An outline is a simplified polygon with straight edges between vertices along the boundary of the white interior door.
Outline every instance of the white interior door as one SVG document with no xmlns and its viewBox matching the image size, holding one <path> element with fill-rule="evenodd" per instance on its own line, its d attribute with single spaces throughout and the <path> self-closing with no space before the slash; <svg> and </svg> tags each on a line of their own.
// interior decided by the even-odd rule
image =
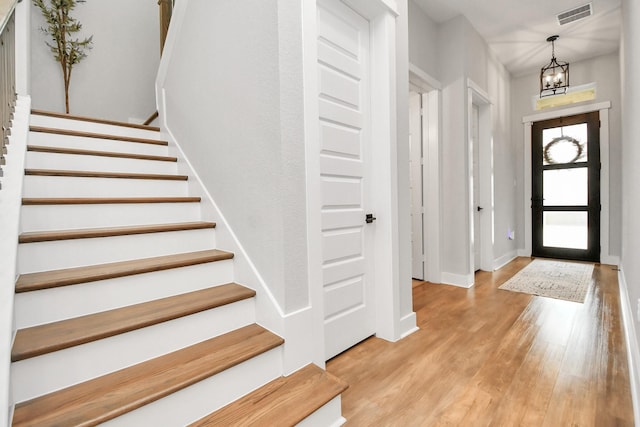
<svg viewBox="0 0 640 427">
<path fill-rule="evenodd" d="M 424 218 L 423 187 L 423 130 L 422 120 L 423 114 L 422 95 L 411 90 L 409 97 L 410 139 L 410 171 L 411 221 L 412 227 L 411 231 L 412 253 L 412 277 L 416 279 L 424 280 L 424 234 L 423 230 Z"/>
<path fill-rule="evenodd" d="M 481 252 L 482 248 L 481 239 L 482 234 L 481 231 L 480 216 L 483 208 L 480 204 L 479 198 L 480 188 L 480 178 L 479 169 L 480 165 L 479 146 L 480 141 L 479 130 L 479 108 L 476 104 L 472 104 L 471 131 L 471 139 L 473 154 L 473 196 L 474 222 L 473 226 L 474 234 L 474 271 L 481 269 Z"/>
<path fill-rule="evenodd" d="M 318 53 L 320 156 L 322 203 L 323 278 L 324 294 L 325 354 L 326 360 L 375 333 L 374 281 L 371 245 L 376 222 L 365 223 L 370 194 L 369 181 L 370 106 L 369 89 L 369 22 L 338 0 L 323 0 L 318 2 Z"/>
</svg>

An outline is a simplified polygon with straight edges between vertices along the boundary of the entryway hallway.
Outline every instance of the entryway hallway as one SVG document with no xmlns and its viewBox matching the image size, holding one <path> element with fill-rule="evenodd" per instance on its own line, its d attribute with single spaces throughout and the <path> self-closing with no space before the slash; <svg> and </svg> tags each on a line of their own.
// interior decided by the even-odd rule
<svg viewBox="0 0 640 427">
<path fill-rule="evenodd" d="M 347 381 L 351 386 L 343 395 L 343 414 L 351 426 L 571 426 L 633 426 L 633 416 L 625 341 L 622 327 L 616 266 L 595 264 L 592 281 L 584 304 L 569 302 L 501 290 L 497 288 L 532 260 L 520 257 L 496 272 L 477 272 L 475 287 L 467 289 L 424 282 L 414 282 L 413 295 L 420 331 L 394 344 L 373 337 L 327 362 L 327 370 Z"/>
</svg>

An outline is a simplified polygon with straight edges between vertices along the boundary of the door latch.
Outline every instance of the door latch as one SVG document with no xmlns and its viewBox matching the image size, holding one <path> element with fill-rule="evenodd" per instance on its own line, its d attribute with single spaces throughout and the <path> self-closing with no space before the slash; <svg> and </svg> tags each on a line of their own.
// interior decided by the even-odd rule
<svg viewBox="0 0 640 427">
<path fill-rule="evenodd" d="M 367 224 L 369 224 L 376 220 L 377 218 L 372 215 L 374 214 L 366 214 L 366 218 L 365 220 Z"/>
</svg>

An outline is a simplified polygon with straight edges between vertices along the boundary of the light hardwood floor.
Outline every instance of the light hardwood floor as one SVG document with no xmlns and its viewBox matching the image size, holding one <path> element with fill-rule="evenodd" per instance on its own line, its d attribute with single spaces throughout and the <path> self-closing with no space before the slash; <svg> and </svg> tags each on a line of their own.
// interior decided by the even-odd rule
<svg viewBox="0 0 640 427">
<path fill-rule="evenodd" d="M 342 396 L 343 413 L 349 426 L 633 426 L 633 418 L 628 369 L 618 292 L 617 271 L 612 266 L 596 264 L 591 285 L 584 304 L 527 295 L 498 289 L 501 284 L 530 262 L 530 258 L 518 258 L 494 273 L 480 272 L 476 274 L 476 285 L 470 290 L 425 282 L 414 284 L 413 293 L 419 331 L 396 343 L 391 343 L 372 337 L 327 362 L 327 370 L 348 382 L 350 387 Z"/>
</svg>

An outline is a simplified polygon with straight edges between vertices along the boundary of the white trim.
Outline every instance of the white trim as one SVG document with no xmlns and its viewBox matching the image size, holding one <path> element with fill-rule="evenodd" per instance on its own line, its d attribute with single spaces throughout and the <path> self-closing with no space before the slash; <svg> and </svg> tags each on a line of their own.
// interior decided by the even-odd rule
<svg viewBox="0 0 640 427">
<path fill-rule="evenodd" d="M 493 104 L 490 97 L 488 93 L 472 80 L 469 78 L 467 78 L 467 88 L 471 89 L 475 93 L 474 98 L 475 103 L 489 104 Z"/>
<path fill-rule="evenodd" d="M 402 339 L 410 335 L 419 330 L 416 319 L 416 312 L 412 312 L 400 319 L 400 335 L 399 339 Z"/>
<path fill-rule="evenodd" d="M 620 302 L 625 339 L 626 343 L 630 385 L 635 420 L 637 426 L 640 419 L 640 348 L 637 337 L 632 306 L 629 297 L 627 284 L 623 269 L 619 269 L 618 278 L 620 297 Z"/>
<path fill-rule="evenodd" d="M 396 18 L 399 14 L 396 0 L 340 0 L 344 3 L 369 20 L 378 18 L 380 15 L 389 14 Z"/>
<path fill-rule="evenodd" d="M 618 266 L 620 265 L 620 257 L 618 256 L 608 255 L 610 256 L 601 256 L 601 258 L 600 263 L 609 265 Z"/>
<path fill-rule="evenodd" d="M 503 267 L 513 260 L 518 257 L 518 255 L 517 251 L 513 250 L 502 256 L 495 259 L 493 263 L 493 270 L 497 270 Z"/>
<path fill-rule="evenodd" d="M 423 197 L 424 205 L 429 207 L 424 211 L 423 222 L 423 232 L 424 252 L 426 259 L 424 263 L 424 279 L 434 283 L 441 283 L 441 231 L 442 227 L 441 220 L 441 182 L 440 127 L 441 97 L 440 82 L 435 79 L 414 65 L 410 64 L 409 83 L 418 87 L 422 96 L 422 104 L 426 106 L 427 115 L 423 120 Z"/>
<path fill-rule="evenodd" d="M 321 230 L 321 210 L 322 202 L 321 198 L 320 163 L 319 117 L 318 96 L 317 33 L 317 2 L 313 0 L 306 0 L 302 2 L 303 24 L 303 68 L 304 90 L 304 123 L 306 182 L 308 276 L 310 304 L 313 308 L 312 324 L 309 334 L 315 338 L 312 352 L 313 356 L 312 361 L 321 368 L 325 368 L 324 309 L 324 298 L 322 260 L 322 234 L 317 230 Z"/>
<path fill-rule="evenodd" d="M 464 288 L 471 288 L 474 284 L 474 274 L 467 275 L 455 274 L 456 273 L 442 272 L 442 284 L 451 285 Z"/>
<path fill-rule="evenodd" d="M 602 102 L 596 103 L 564 108 L 546 112 L 537 113 L 522 117 L 522 123 L 541 121 L 561 117 L 569 116 L 611 108 L 611 101 L 604 101 Z"/>
<path fill-rule="evenodd" d="M 475 244 L 474 240 L 475 212 L 473 189 L 474 174 L 472 169 L 474 150 L 471 132 L 472 122 L 472 109 L 474 104 L 478 106 L 479 116 L 479 138 L 477 150 L 479 150 L 478 173 L 479 181 L 478 185 L 479 193 L 477 200 L 478 204 L 484 208 L 479 216 L 480 238 L 481 243 L 480 252 L 480 269 L 487 271 L 494 271 L 494 250 L 493 246 L 494 234 L 494 217 L 493 158 L 492 136 L 493 132 L 492 119 L 492 104 L 487 93 L 471 80 L 467 79 L 468 86 L 467 103 L 467 139 L 468 147 L 467 154 L 466 171 L 468 178 L 469 233 L 468 235 L 469 243 L 468 247 L 469 269 L 468 273 L 472 275 L 475 271 Z"/>
<path fill-rule="evenodd" d="M 442 245 L 442 202 L 441 185 L 442 181 L 441 168 L 442 159 L 441 154 L 441 126 L 442 92 L 438 90 L 434 90 L 427 95 L 429 128 L 428 129 L 427 147 L 423 152 L 426 158 L 427 173 L 423 177 L 427 182 L 423 183 L 424 199 L 425 205 L 429 207 L 426 211 L 424 216 L 425 224 L 424 228 L 427 238 L 425 245 L 425 254 L 427 258 L 425 264 L 426 275 L 425 279 L 435 283 L 440 283 L 442 271 L 441 259 Z"/>
<path fill-rule="evenodd" d="M 397 138 L 397 116 L 396 33 L 396 18 L 389 12 L 385 13 L 381 10 L 378 16 L 370 20 L 371 42 L 370 56 L 371 78 L 371 143 L 372 167 L 376 172 L 372 177 L 372 186 L 376 189 L 372 207 L 378 219 L 375 229 L 374 258 L 375 266 L 376 336 L 393 342 L 400 338 L 400 314 L 397 309 L 400 301 L 401 275 L 399 271 L 399 228 Z"/>
<path fill-rule="evenodd" d="M 524 238 L 524 252 L 519 255 L 530 257 L 532 252 L 532 216 L 531 207 L 532 189 L 531 166 L 531 142 L 532 122 L 528 122 L 524 123 L 523 130 L 524 134 L 523 163 L 522 167 L 524 188 L 523 188 Z"/>
<path fill-rule="evenodd" d="M 409 81 L 420 88 L 422 92 L 430 92 L 433 90 L 441 90 L 442 86 L 440 82 L 417 66 L 409 62 Z"/>
<path fill-rule="evenodd" d="M 2 186 L 0 193 L 0 229 L 2 236 L 0 240 L 0 334 L 2 340 L 0 347 L 0 426 L 5 419 L 10 426 L 13 408 L 11 389 L 10 367 L 11 361 L 10 355 L 15 331 L 14 308 L 15 282 L 18 274 L 17 269 L 18 236 L 20 232 L 20 214 L 26 152 L 26 146 L 28 141 L 29 123 L 31 100 L 29 96 L 18 96 L 11 129 L 12 135 L 8 137 L 10 143 L 7 148 L 6 163 L 3 167 L 3 175 L 0 179 Z"/>
<path fill-rule="evenodd" d="M 531 146 L 532 142 L 531 131 L 533 122 L 540 121 L 598 111 L 600 122 L 600 161 L 601 165 L 600 180 L 600 196 L 602 208 L 600 222 L 600 243 L 601 247 L 600 258 L 601 262 L 609 264 L 618 259 L 618 257 L 610 254 L 610 188 L 609 184 L 610 170 L 609 145 L 609 109 L 611 105 L 610 101 L 597 103 L 546 112 L 523 117 L 524 145 L 523 181 L 524 185 L 523 197 L 524 227 L 524 240 L 525 244 L 523 256 L 531 256 L 532 248 L 531 183 Z"/>
</svg>

